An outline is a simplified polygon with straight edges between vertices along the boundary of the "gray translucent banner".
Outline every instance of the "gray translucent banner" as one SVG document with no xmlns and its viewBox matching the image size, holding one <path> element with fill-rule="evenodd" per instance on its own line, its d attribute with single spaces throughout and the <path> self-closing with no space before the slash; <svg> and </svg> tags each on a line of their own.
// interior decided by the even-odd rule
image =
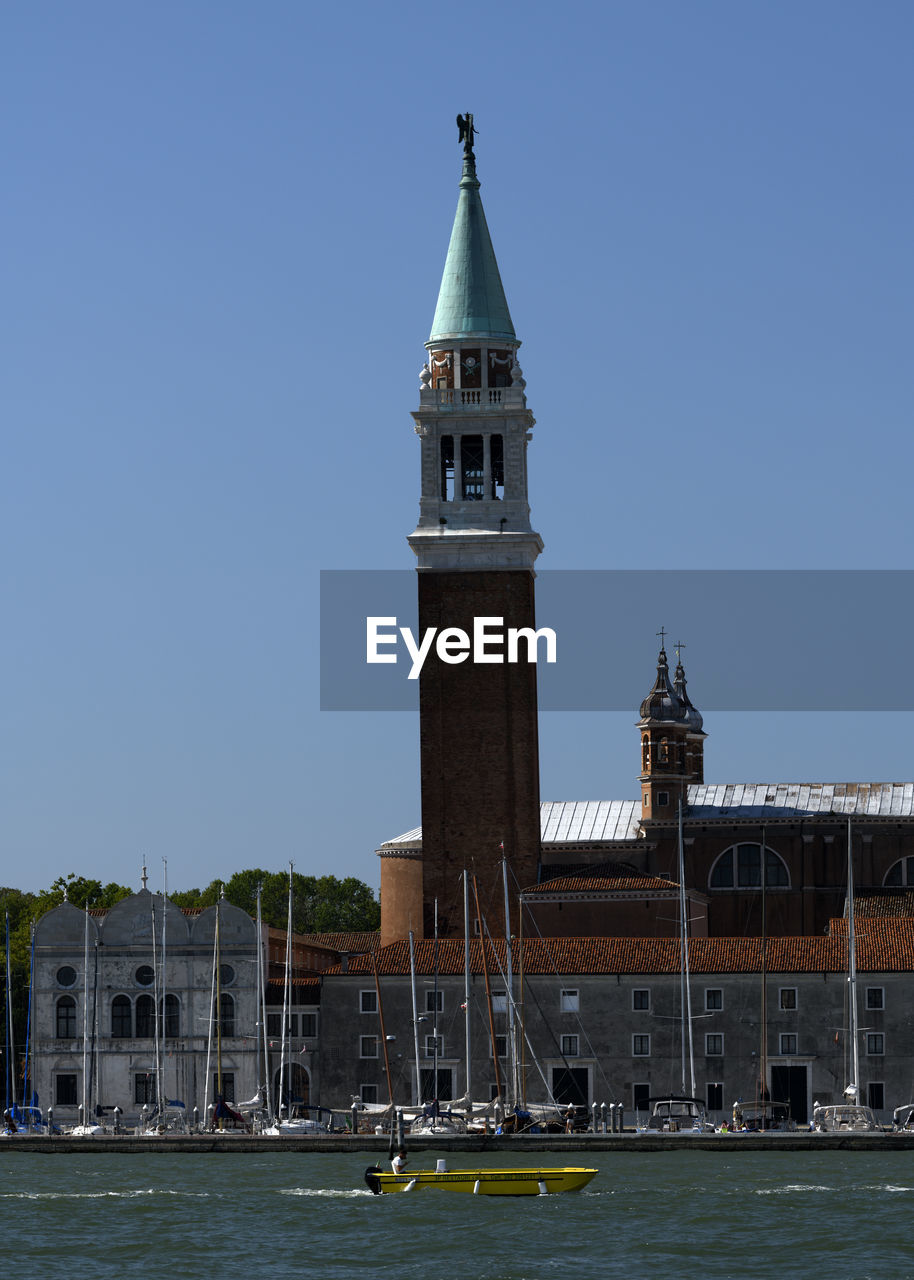
<svg viewBox="0 0 914 1280">
<path fill-rule="evenodd" d="M 562 711 L 636 711 L 654 679 L 661 627 L 672 673 L 679 641 L 691 699 L 701 711 L 909 711 L 914 709 L 914 691 L 906 645 L 914 630 L 914 571 L 639 571 L 544 571 L 536 579 L 537 628 L 551 628 L 556 635 L 556 663 L 547 664 L 542 643 L 538 671 L 539 709 Z M 419 642 L 415 571 L 322 571 L 321 576 L 321 709 L 326 710 L 415 710 L 418 706 L 418 681 L 407 678 L 413 663 L 404 643 L 374 645 L 376 653 L 396 656 L 396 663 L 368 663 L 366 618 L 396 618 L 396 625 L 376 628 L 381 636 L 406 626 Z M 426 661 L 437 661 L 433 646 Z"/>
</svg>

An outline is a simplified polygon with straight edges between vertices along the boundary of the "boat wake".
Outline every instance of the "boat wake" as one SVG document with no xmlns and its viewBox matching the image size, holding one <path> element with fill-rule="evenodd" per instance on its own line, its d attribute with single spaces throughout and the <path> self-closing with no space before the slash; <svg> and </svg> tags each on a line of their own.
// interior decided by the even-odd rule
<svg viewBox="0 0 914 1280">
<path fill-rule="evenodd" d="M 83 1192 L 62 1192 L 58 1191 L 48 1192 L 0 1192 L 0 1200 L 86 1200 L 111 1198 L 112 1199 L 130 1199 L 161 1196 L 175 1198 L 210 1198 L 210 1193 L 206 1192 L 186 1191 L 158 1188 Z"/>
<path fill-rule="evenodd" d="M 371 1197 L 371 1192 L 366 1189 L 322 1189 L 300 1188 L 287 1188 L 279 1190 L 279 1194 L 283 1195 L 301 1197 L 311 1197 L 335 1199 L 342 1199 Z"/>
</svg>

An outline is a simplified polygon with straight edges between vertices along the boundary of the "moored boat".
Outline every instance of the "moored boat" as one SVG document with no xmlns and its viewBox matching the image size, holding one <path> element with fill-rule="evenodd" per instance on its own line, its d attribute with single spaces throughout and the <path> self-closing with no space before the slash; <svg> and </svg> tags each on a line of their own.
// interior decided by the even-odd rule
<svg viewBox="0 0 914 1280">
<path fill-rule="evenodd" d="M 826 1106 L 815 1105 L 813 1112 L 813 1125 L 816 1132 L 832 1133 L 837 1132 L 882 1132 L 881 1126 L 877 1122 L 873 1112 L 869 1107 L 849 1102 Z"/>
<path fill-rule="evenodd" d="M 383 1171 L 377 1167 L 369 1167 L 365 1173 L 366 1184 L 374 1194 L 406 1192 L 421 1188 L 435 1188 L 441 1190 L 469 1194 L 513 1196 L 554 1194 L 579 1190 L 588 1184 L 597 1174 L 598 1169 L 577 1167 L 529 1168 L 499 1168 L 447 1170 L 440 1161 L 438 1169 L 396 1173 Z"/>
<path fill-rule="evenodd" d="M 639 1132 L 696 1134 L 714 1132 L 714 1127 L 707 1119 L 704 1103 L 698 1098 L 692 1096 L 672 1095 L 648 1099 L 650 1114 L 646 1126 L 639 1126 Z"/>
</svg>

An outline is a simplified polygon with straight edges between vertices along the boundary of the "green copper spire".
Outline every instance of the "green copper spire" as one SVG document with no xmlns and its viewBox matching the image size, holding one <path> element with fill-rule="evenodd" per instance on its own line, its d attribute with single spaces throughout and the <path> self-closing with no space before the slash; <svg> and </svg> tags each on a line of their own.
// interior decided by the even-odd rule
<svg viewBox="0 0 914 1280">
<path fill-rule="evenodd" d="M 475 339 L 490 339 L 517 344 L 516 337 L 479 194 L 471 132 L 464 153 L 459 199 L 428 346 L 446 340 Z"/>
</svg>

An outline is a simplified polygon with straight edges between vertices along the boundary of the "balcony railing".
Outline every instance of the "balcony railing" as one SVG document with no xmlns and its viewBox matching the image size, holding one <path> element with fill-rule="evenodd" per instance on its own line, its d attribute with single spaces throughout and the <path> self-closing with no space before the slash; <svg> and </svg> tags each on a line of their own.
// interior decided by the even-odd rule
<svg viewBox="0 0 914 1280">
<path fill-rule="evenodd" d="M 430 403 L 445 407 L 460 409 L 498 408 L 504 405 L 523 405 L 523 390 L 519 387 L 497 388 L 469 389 L 464 388 L 448 389 L 434 389 L 422 392 L 421 399 L 423 403 Z"/>
</svg>

